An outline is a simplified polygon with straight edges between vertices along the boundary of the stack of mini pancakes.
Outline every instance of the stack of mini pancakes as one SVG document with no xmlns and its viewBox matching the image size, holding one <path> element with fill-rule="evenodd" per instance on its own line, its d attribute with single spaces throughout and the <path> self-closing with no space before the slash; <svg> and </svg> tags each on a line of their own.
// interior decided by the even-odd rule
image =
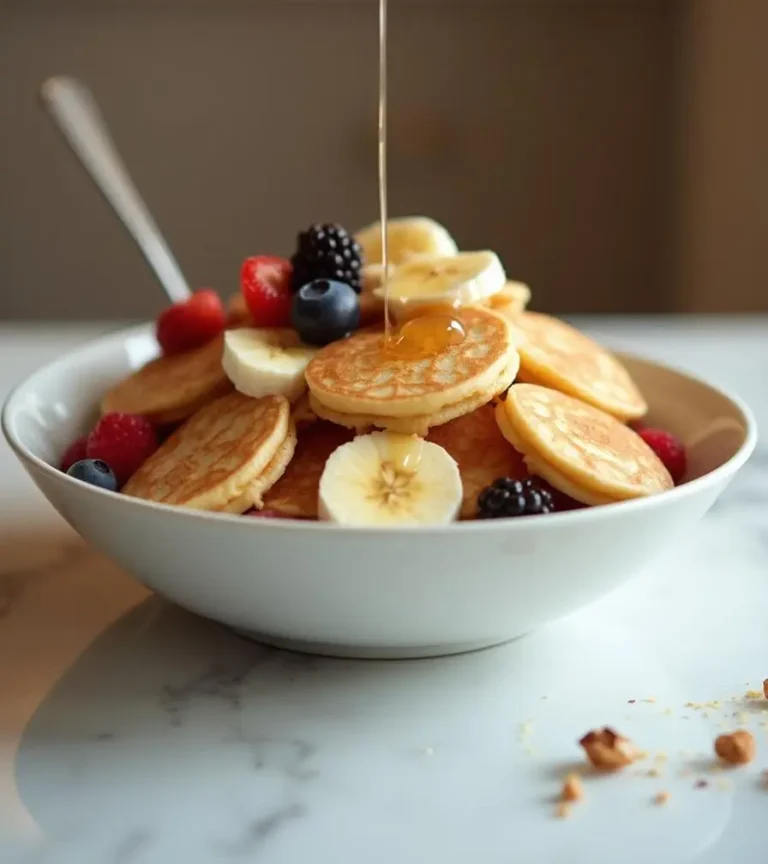
<svg viewBox="0 0 768 864">
<path fill-rule="evenodd" d="M 673 487 L 672 479 L 657 457 L 627 424 L 644 416 L 648 406 L 619 359 L 563 321 L 525 309 L 530 293 L 524 284 L 505 282 L 480 302 L 450 310 L 466 334 L 462 340 L 425 357 L 400 357 L 387 352 L 376 292 L 381 284 L 374 267 L 368 275 L 368 328 L 307 354 L 289 392 L 238 392 L 225 371 L 226 335 L 193 352 L 154 360 L 106 393 L 101 410 L 139 413 L 160 425 L 175 427 L 167 440 L 130 480 L 123 492 L 147 500 L 205 510 L 238 513 L 261 507 L 295 518 L 328 518 L 335 508 L 322 505 L 321 483 L 332 456 L 354 445 L 376 429 L 393 436 L 410 436 L 430 447 L 425 464 L 441 478 L 441 495 L 458 497 L 454 506 L 442 508 L 438 521 L 475 516 L 479 492 L 499 477 L 540 476 L 556 489 L 583 505 L 599 505 L 657 493 Z M 239 298 L 231 308 L 230 327 L 245 328 L 250 322 Z M 371 441 L 367 452 L 382 460 L 381 476 L 388 477 L 380 437 Z M 403 521 L 419 521 L 417 507 Z"/>
</svg>

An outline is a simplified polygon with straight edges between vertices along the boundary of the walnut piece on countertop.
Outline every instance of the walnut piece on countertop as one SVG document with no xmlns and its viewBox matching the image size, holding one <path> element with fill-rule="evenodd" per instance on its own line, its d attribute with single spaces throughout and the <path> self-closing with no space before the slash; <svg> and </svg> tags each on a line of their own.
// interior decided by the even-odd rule
<svg viewBox="0 0 768 864">
<path fill-rule="evenodd" d="M 752 761 L 756 754 L 756 741 L 750 732 L 746 730 L 736 730 L 736 731 L 718 736 L 714 743 L 714 748 L 717 755 L 722 761 L 732 765 L 746 764 Z"/>
<path fill-rule="evenodd" d="M 604 771 L 612 771 L 621 769 L 631 764 L 639 757 L 639 753 L 631 741 L 608 727 L 598 730 L 592 730 L 580 739 L 579 743 L 585 751 L 589 761 L 596 769 Z"/>
</svg>

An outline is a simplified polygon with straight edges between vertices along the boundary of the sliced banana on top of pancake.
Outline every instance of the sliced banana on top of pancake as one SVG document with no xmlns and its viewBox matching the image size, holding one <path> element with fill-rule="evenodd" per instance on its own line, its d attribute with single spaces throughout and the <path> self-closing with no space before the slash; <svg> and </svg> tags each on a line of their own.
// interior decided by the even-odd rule
<svg viewBox="0 0 768 864">
<path fill-rule="evenodd" d="M 284 328 L 267 329 L 263 328 L 242 328 L 225 332 L 222 365 L 225 373 L 237 390 L 245 395 L 258 398 L 268 395 L 282 395 L 292 402 L 299 398 L 306 390 L 305 369 L 317 350 L 301 343 L 295 330 Z"/>
<path fill-rule="evenodd" d="M 388 219 L 387 223 L 388 257 L 390 264 L 397 266 L 417 256 L 448 256 L 458 253 L 458 246 L 446 228 L 434 220 L 423 216 Z M 366 264 L 382 264 L 381 229 L 381 222 L 377 221 L 355 233 L 355 239 L 362 247 Z"/>
<path fill-rule="evenodd" d="M 396 315 L 410 307 L 449 307 L 458 308 L 479 303 L 498 293 L 505 287 L 506 277 L 504 269 L 498 256 L 492 251 L 462 252 L 452 256 L 441 256 L 418 258 L 398 267 L 390 277 L 386 285 L 373 290 L 376 296 L 383 298 L 387 289 L 390 310 Z"/>
<path fill-rule="evenodd" d="M 337 448 L 327 461 L 320 480 L 318 509 L 321 519 L 341 524 L 365 526 L 436 525 L 452 522 L 458 517 L 463 498 L 462 485 L 457 463 L 441 446 L 413 436 L 373 431 Z"/>
</svg>

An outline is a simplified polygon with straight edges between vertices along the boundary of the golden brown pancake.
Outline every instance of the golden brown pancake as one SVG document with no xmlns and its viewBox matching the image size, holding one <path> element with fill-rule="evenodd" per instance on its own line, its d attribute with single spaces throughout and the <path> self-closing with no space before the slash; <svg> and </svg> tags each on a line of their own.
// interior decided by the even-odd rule
<svg viewBox="0 0 768 864">
<path fill-rule="evenodd" d="M 581 399 L 624 421 L 641 418 L 647 411 L 647 404 L 629 374 L 616 357 L 588 337 L 569 325 L 552 317 L 538 313 L 526 312 L 508 316 L 517 337 L 521 361 L 519 379 L 552 388 Z"/>
<path fill-rule="evenodd" d="M 522 457 L 508 442 L 501 433 L 495 418 L 494 405 L 489 403 L 468 414 L 430 430 L 427 440 L 442 446 L 458 464 L 462 481 L 464 497 L 461 513 L 462 519 L 473 518 L 477 511 L 477 499 L 480 492 L 498 478 L 507 477 L 522 479 L 529 475 Z"/>
<path fill-rule="evenodd" d="M 219 337 L 198 349 L 180 354 L 160 357 L 150 362 L 108 391 L 103 398 L 101 408 L 102 414 L 116 411 L 143 415 L 158 425 L 175 423 L 187 419 L 200 408 L 217 397 L 231 390 L 231 386 L 222 368 L 223 337 Z"/>
<path fill-rule="evenodd" d="M 310 405 L 317 415 L 356 429 L 373 426 L 406 432 L 424 432 L 426 427 L 449 421 L 482 405 L 507 388 L 514 379 L 519 363 L 507 321 L 490 310 L 478 307 L 458 310 L 455 316 L 463 325 L 466 335 L 461 342 L 423 356 L 404 357 L 395 355 L 387 349 L 385 337 L 382 333 L 359 333 L 321 349 L 307 367 L 306 376 L 310 392 Z"/>
<path fill-rule="evenodd" d="M 529 471 L 544 478 L 556 489 L 585 504 L 601 504 L 650 495 L 673 488 L 673 482 L 668 472 L 656 455 L 634 431 L 611 415 L 584 402 L 555 390 L 531 384 L 519 383 L 511 387 L 504 401 L 497 404 L 496 417 L 502 434 L 523 455 Z"/>
<path fill-rule="evenodd" d="M 318 490 L 320 478 L 328 458 L 339 447 L 352 439 L 354 433 L 344 428 L 321 420 L 300 431 L 294 457 L 283 475 L 264 497 L 263 507 L 296 518 L 318 518 Z"/>
<path fill-rule="evenodd" d="M 295 443 L 295 433 L 290 417 L 290 405 L 283 396 L 271 396 L 255 399 L 233 392 L 211 403 L 199 411 L 167 440 L 130 479 L 123 490 L 124 494 L 156 502 L 203 510 L 242 513 L 255 503 L 279 477 L 291 459 Z"/>
</svg>

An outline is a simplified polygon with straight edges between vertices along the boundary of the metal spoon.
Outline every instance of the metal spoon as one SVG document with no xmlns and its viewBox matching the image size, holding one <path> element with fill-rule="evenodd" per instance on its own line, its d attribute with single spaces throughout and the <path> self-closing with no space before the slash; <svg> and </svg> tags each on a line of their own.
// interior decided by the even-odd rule
<svg viewBox="0 0 768 864">
<path fill-rule="evenodd" d="M 74 78 L 63 76 L 48 79 L 41 87 L 42 103 L 71 148 L 137 244 L 171 302 L 182 302 L 190 296 L 191 291 L 175 259 L 135 187 L 114 145 L 94 99 L 87 87 Z"/>
</svg>

